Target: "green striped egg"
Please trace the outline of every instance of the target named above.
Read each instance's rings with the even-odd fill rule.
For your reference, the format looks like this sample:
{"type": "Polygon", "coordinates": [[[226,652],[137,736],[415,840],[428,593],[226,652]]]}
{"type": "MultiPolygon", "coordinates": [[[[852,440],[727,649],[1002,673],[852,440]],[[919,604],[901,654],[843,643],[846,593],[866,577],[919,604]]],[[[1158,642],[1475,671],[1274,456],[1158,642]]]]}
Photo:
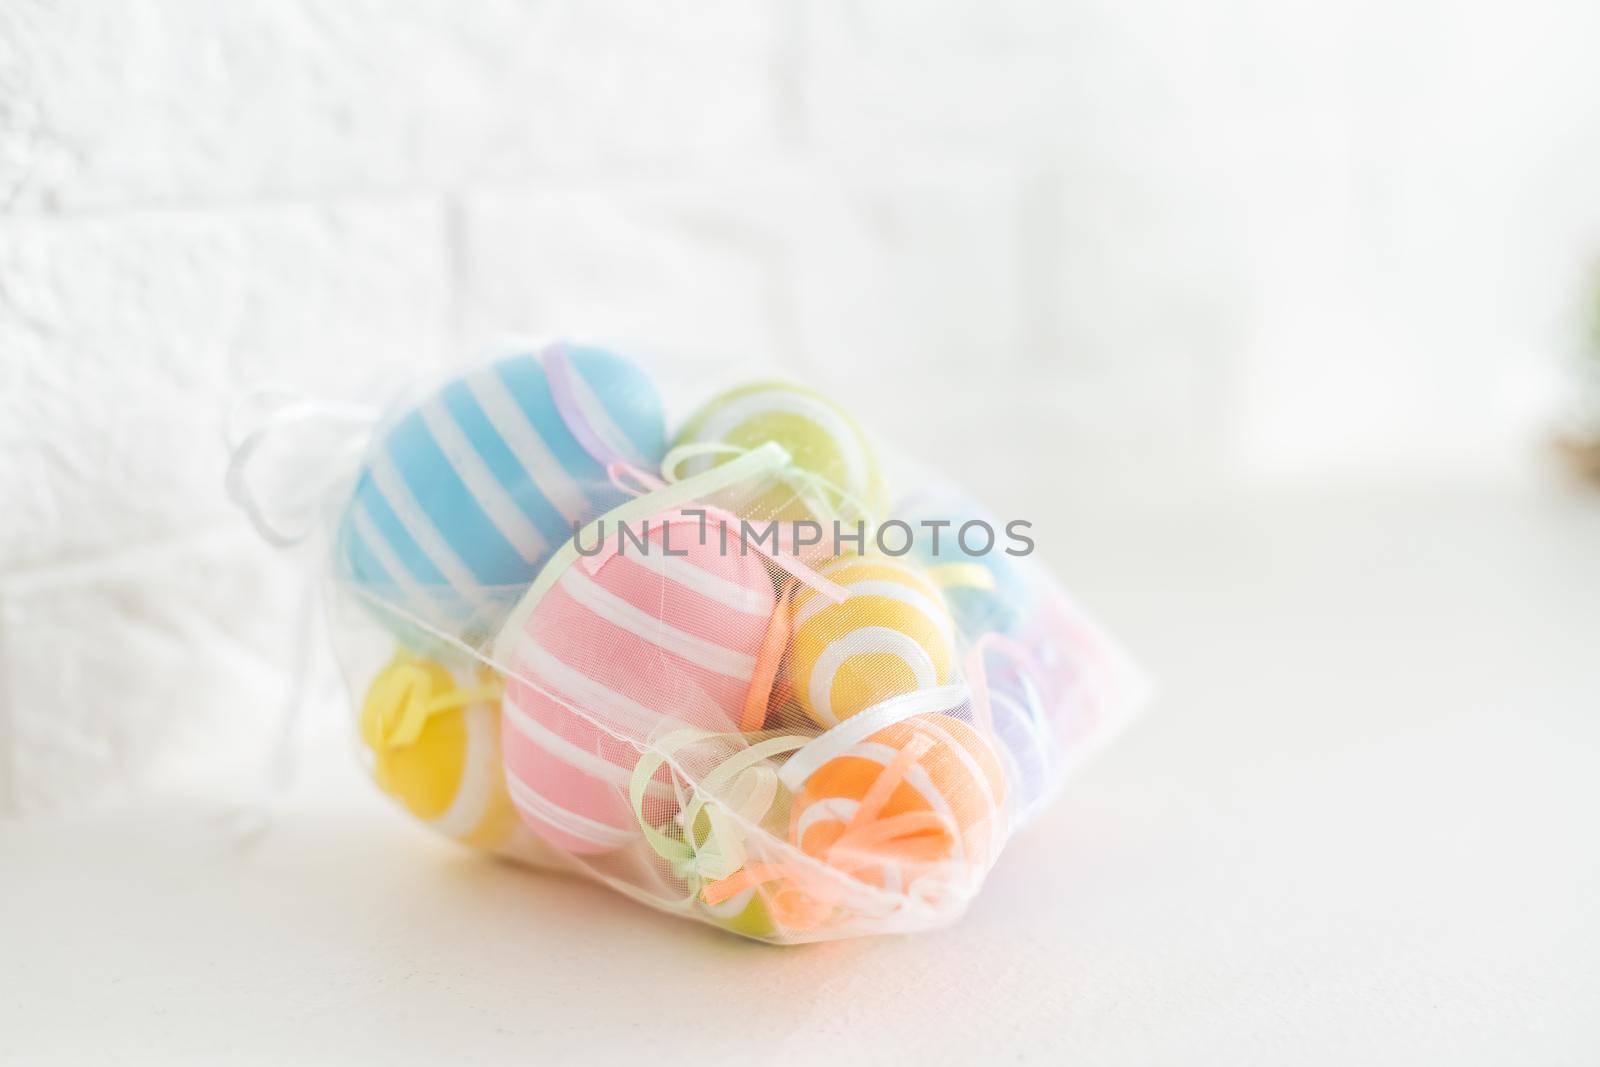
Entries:
{"type": "MultiPolygon", "coordinates": [[[[794,470],[816,476],[809,495],[796,489],[802,478],[774,485],[741,510],[749,517],[790,521],[802,519],[852,520],[876,517],[883,509],[883,489],[876,458],[864,433],[848,414],[823,395],[801,386],[778,382],[759,382],[736,388],[713,398],[686,422],[675,445],[718,443],[747,451],[775,441],[789,453],[794,470]]],[[[679,475],[697,474],[732,458],[735,453],[698,457],[685,460],[679,475]]]]}

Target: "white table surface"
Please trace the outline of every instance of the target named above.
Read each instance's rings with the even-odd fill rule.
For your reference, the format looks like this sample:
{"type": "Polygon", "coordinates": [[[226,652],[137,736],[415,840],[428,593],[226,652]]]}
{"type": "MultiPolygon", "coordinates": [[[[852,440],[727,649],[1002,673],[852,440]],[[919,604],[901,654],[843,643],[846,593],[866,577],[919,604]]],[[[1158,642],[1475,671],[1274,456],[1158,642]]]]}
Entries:
{"type": "Polygon", "coordinates": [[[577,879],[532,874],[467,855],[407,824],[366,787],[343,751],[313,758],[270,834],[248,850],[209,837],[197,815],[153,802],[90,818],[0,827],[0,1063],[484,1063],[1025,1062],[1101,1064],[1600,1063],[1600,498],[1550,490],[1437,491],[1426,494],[1268,495],[1059,526],[1050,544],[1060,572],[1145,661],[1162,686],[1156,703],[1042,821],[1014,840],[967,917],[943,933],[789,949],[768,948],[663,917],[577,879]]]}

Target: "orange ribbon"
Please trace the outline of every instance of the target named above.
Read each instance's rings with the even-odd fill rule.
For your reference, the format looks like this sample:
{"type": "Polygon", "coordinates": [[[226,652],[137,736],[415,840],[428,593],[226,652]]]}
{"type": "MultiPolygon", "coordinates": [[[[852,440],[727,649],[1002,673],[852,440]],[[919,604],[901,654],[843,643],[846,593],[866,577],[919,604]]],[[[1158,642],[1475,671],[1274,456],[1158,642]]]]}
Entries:
{"type": "MultiPolygon", "coordinates": [[[[950,848],[941,835],[959,839],[959,828],[947,817],[931,811],[908,812],[882,818],[882,811],[910,771],[936,743],[919,731],[876,776],[843,831],[818,858],[845,875],[892,863],[912,865],[936,864],[948,856],[950,848]]],[[[729,877],[707,884],[701,891],[702,900],[713,906],[754,887],[769,886],[765,894],[774,922],[794,930],[812,929],[827,921],[834,913],[845,890],[834,880],[807,864],[787,861],[748,865],[729,877]]]]}
{"type": "Polygon", "coordinates": [[[771,697],[791,631],[791,605],[795,581],[786,578],[778,597],[756,660],[756,664],[746,698],[739,726],[742,732],[755,732],[763,728],[771,697]]]}

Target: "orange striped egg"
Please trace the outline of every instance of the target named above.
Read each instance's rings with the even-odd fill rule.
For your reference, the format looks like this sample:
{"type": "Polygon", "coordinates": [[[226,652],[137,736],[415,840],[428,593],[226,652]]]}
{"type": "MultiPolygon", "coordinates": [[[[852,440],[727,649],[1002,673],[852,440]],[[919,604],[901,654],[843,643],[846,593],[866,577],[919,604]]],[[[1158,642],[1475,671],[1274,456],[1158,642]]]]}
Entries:
{"type": "MultiPolygon", "coordinates": [[[[502,739],[511,798],[526,823],[551,842],[572,853],[591,854],[619,849],[639,835],[638,823],[627,797],[629,778],[643,746],[668,719],[711,731],[735,731],[741,721],[778,598],[767,568],[759,555],[720,551],[721,525],[733,520],[713,514],[702,545],[695,519],[672,519],[670,538],[660,518],[651,520],[648,543],[572,564],[535,604],[520,607],[497,645],[507,670],[502,739]]],[[[670,804],[671,793],[660,782],[651,792],[657,803],[670,804]]]]}
{"type": "Polygon", "coordinates": [[[924,714],[887,726],[822,763],[805,777],[792,805],[790,835],[793,845],[871,885],[896,893],[916,893],[919,885],[965,881],[988,864],[1001,826],[1006,787],[1001,762],[993,747],[967,723],[945,714],[924,714]]]}

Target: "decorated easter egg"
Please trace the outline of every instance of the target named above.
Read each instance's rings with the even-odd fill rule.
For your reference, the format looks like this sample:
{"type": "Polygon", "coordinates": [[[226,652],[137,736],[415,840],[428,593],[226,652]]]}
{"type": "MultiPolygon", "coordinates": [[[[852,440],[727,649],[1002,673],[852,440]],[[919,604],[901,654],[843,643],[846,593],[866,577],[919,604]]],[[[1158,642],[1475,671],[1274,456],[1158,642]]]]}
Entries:
{"type": "Polygon", "coordinates": [[[727,450],[686,458],[679,473],[696,474],[770,441],[780,444],[790,455],[792,476],[780,479],[740,510],[746,517],[791,521],[799,519],[850,520],[875,516],[882,510],[883,491],[877,463],[867,438],[849,415],[823,396],[798,385],[770,382],[742,386],[712,399],[686,422],[675,445],[727,445],[727,450]]]}
{"type": "MultiPolygon", "coordinates": [[[[736,521],[712,511],[700,543],[699,514],[676,513],[653,520],[643,548],[618,538],[608,542],[606,552],[574,563],[552,581],[544,577],[513,614],[495,647],[509,674],[504,709],[503,742],[512,800],[525,821],[537,832],[569,852],[590,854],[620,848],[640,833],[627,796],[630,775],[644,745],[664,726],[673,722],[713,731],[736,731],[745,712],[776,602],[773,580],[759,555],[719,551],[720,525],[736,521]]],[[[670,803],[672,792],[659,781],[651,788],[654,803],[670,803]]],[[[647,814],[653,824],[663,821],[659,810],[647,814]]]]}
{"type": "Polygon", "coordinates": [[[938,588],[913,563],[892,557],[871,555],[842,557],[823,567],[822,574],[848,591],[847,599],[836,603],[808,586],[794,595],[788,681],[793,696],[815,722],[828,728],[890,697],[945,684],[951,679],[954,644],[952,622],[938,588]]]}
{"type": "Polygon", "coordinates": [[[1060,744],[1047,717],[1042,694],[1032,672],[1005,665],[986,671],[985,687],[994,738],[1012,784],[1013,824],[1018,827],[1032,818],[1041,803],[1049,798],[1058,782],[1055,771],[1060,744]]]}
{"type": "MultiPolygon", "coordinates": [[[[919,897],[935,895],[942,889],[965,884],[989,863],[1001,832],[1007,785],[1000,758],[990,743],[967,723],[949,715],[933,713],[914,716],[882,728],[811,769],[799,786],[791,811],[790,840],[800,850],[881,889],[919,897]]],[[[813,744],[826,744],[827,734],[813,744]]]]}
{"type": "MultiPolygon", "coordinates": [[[[619,460],[647,469],[657,466],[664,451],[664,423],[658,391],[648,377],[628,361],[601,349],[556,345],[539,355],[520,355],[484,367],[450,383],[401,416],[376,441],[343,517],[336,543],[340,575],[372,599],[421,624],[473,642],[489,635],[557,548],[569,539],[576,523],[588,522],[626,498],[611,482],[607,467],[619,460]]],[[[396,624],[401,639],[417,645],[416,630],[396,624]]]]}
{"type": "Polygon", "coordinates": [[[1058,589],[1048,588],[1023,619],[1016,636],[1032,678],[1042,716],[1066,761],[1070,762],[1073,752],[1091,744],[1094,737],[1114,728],[1142,700],[1143,680],[1119,648],[1058,589]]]}
{"type": "Polygon", "coordinates": [[[941,492],[918,495],[901,503],[895,515],[913,527],[912,556],[922,563],[926,574],[939,586],[960,632],[968,641],[987,631],[1013,633],[1034,599],[1034,591],[1021,560],[1006,553],[1011,544],[1002,523],[957,493],[941,492]]]}
{"type": "Polygon", "coordinates": [[[417,818],[438,831],[478,848],[497,850],[512,843],[519,825],[505,790],[499,741],[501,685],[487,669],[451,668],[402,650],[381,670],[368,689],[360,713],[360,736],[371,757],[371,771],[379,787],[417,818]]]}

